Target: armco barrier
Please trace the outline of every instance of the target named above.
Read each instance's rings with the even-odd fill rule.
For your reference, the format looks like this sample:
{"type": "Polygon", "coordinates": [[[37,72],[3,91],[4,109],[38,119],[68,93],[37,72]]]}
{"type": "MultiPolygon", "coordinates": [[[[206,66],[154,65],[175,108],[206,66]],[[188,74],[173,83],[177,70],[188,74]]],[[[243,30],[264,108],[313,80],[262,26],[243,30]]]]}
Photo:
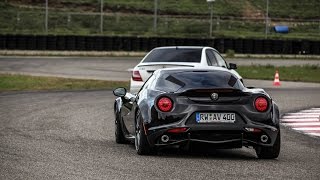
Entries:
{"type": "Polygon", "coordinates": [[[148,51],[155,47],[164,46],[210,46],[215,48],[224,54],[228,49],[233,50],[237,53],[258,54],[320,54],[320,41],[296,40],[285,40],[241,39],[219,38],[212,39],[200,38],[199,39],[193,38],[185,38],[139,37],[100,36],[81,36],[69,35],[71,36],[64,35],[58,36],[50,35],[46,36],[42,35],[0,35],[0,49],[17,50],[69,50],[92,51],[148,51]]]}

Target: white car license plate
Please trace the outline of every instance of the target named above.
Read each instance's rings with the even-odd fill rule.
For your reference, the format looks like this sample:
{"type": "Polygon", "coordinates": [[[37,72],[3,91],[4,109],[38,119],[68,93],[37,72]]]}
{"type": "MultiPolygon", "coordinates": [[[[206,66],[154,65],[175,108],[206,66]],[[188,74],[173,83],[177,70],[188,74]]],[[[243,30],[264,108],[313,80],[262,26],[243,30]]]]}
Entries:
{"type": "Polygon", "coordinates": [[[235,121],[235,113],[196,113],[196,122],[201,123],[234,123],[235,121]]]}

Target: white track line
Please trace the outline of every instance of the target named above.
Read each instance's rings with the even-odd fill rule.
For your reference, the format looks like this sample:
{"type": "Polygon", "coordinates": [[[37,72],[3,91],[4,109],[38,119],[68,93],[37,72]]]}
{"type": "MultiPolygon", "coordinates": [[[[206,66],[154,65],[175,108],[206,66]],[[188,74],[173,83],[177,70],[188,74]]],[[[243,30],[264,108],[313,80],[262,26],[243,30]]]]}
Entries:
{"type": "Polygon", "coordinates": [[[304,110],[294,113],[288,113],[283,116],[280,120],[281,123],[286,126],[290,127],[295,130],[300,131],[301,131],[306,134],[320,137],[320,108],[313,108],[308,110],[304,110]]]}
{"type": "Polygon", "coordinates": [[[320,120],[315,118],[311,119],[312,118],[308,119],[281,119],[281,122],[320,122],[320,120]]]}
{"type": "Polygon", "coordinates": [[[318,129],[320,133],[320,127],[300,127],[298,128],[294,128],[292,129],[303,131],[318,131],[318,129]]]}
{"type": "Polygon", "coordinates": [[[319,110],[320,112],[320,108],[311,108],[311,110],[319,110]]]}
{"type": "Polygon", "coordinates": [[[283,119],[289,119],[296,118],[300,119],[305,118],[319,118],[319,115],[311,115],[301,116],[303,115],[299,116],[300,115],[294,116],[286,116],[286,115],[281,118],[283,119]]]}
{"type": "Polygon", "coordinates": [[[320,116],[320,113],[288,113],[284,116],[289,116],[302,115],[315,115],[320,116]]]}
{"type": "Polygon", "coordinates": [[[306,133],[313,136],[320,136],[320,133],[306,133]]]}
{"type": "Polygon", "coordinates": [[[316,126],[320,127],[320,122],[301,122],[295,123],[285,122],[287,123],[283,123],[290,126],[316,126]]]}
{"type": "Polygon", "coordinates": [[[302,110],[304,111],[299,111],[302,113],[320,113],[320,110],[302,110]]]}

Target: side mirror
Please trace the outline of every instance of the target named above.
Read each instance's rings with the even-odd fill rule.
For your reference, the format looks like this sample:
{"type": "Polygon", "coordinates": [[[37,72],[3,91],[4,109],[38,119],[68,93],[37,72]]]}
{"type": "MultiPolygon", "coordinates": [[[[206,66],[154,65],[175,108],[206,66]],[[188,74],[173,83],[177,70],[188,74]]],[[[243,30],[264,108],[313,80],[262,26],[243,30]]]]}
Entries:
{"type": "Polygon", "coordinates": [[[237,69],[237,65],[233,63],[229,63],[229,69],[237,69]]]}
{"type": "Polygon", "coordinates": [[[126,88],[120,87],[118,88],[117,88],[113,90],[113,94],[118,97],[124,97],[125,96],[127,92],[126,88]]]}

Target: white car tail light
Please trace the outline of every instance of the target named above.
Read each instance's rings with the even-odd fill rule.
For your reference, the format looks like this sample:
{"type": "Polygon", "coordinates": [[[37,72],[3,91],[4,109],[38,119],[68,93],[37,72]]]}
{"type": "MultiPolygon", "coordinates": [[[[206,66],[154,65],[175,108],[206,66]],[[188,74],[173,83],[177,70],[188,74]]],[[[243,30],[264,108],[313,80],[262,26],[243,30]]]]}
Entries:
{"type": "Polygon", "coordinates": [[[133,81],[143,81],[141,76],[139,72],[140,71],[133,71],[132,73],[132,77],[133,81]]]}

